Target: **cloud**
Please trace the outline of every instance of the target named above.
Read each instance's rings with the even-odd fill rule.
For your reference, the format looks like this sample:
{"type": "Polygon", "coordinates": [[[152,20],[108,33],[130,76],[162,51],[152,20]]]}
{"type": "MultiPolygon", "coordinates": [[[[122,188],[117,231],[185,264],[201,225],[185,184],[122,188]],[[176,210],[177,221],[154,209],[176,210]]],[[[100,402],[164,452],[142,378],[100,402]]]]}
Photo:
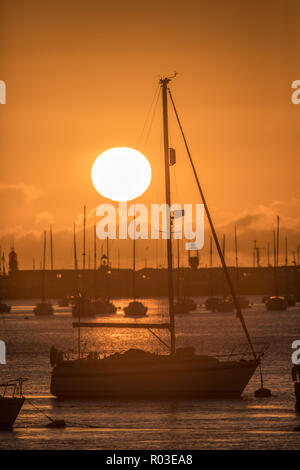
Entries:
{"type": "Polygon", "coordinates": [[[35,223],[36,227],[38,227],[42,229],[50,227],[48,226],[53,223],[54,219],[53,215],[50,213],[46,211],[42,211],[36,215],[34,223],[35,223]]]}

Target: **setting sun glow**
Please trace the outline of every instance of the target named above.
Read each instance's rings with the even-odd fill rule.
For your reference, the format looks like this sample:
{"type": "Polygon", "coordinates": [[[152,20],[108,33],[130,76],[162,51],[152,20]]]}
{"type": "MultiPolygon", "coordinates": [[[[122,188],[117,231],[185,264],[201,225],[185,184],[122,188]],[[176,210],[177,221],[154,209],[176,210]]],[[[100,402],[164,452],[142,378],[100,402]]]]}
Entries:
{"type": "Polygon", "coordinates": [[[118,147],[109,149],[98,156],[93,165],[91,172],[91,177],[94,185],[98,193],[105,197],[114,201],[128,201],[136,198],[144,193],[150,184],[151,178],[151,167],[147,159],[139,152],[133,149],[125,147],[118,147]]]}

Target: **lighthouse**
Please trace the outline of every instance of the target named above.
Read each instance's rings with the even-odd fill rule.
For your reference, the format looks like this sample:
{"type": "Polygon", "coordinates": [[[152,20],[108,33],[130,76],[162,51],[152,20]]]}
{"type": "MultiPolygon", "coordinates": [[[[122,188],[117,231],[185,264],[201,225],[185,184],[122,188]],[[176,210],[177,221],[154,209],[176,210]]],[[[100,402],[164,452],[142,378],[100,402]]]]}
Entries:
{"type": "Polygon", "coordinates": [[[18,269],[18,263],[17,254],[14,249],[14,246],[12,246],[9,255],[9,274],[14,274],[18,269]]]}

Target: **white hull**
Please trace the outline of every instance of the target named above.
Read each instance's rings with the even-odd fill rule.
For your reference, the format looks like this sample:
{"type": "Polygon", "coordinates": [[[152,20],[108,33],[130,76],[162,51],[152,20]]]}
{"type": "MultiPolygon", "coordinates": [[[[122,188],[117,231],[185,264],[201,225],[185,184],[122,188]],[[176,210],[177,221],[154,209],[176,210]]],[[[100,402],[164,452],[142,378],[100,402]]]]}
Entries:
{"type": "Polygon", "coordinates": [[[51,381],[51,393],[60,398],[163,398],[178,397],[176,398],[193,397],[197,398],[206,397],[236,397],[240,396],[256,369],[258,361],[222,362],[214,360],[204,361],[196,357],[192,360],[169,360],[161,361],[152,364],[148,363],[114,364],[101,364],[102,361],[67,361],[58,365],[53,369],[51,381]]]}

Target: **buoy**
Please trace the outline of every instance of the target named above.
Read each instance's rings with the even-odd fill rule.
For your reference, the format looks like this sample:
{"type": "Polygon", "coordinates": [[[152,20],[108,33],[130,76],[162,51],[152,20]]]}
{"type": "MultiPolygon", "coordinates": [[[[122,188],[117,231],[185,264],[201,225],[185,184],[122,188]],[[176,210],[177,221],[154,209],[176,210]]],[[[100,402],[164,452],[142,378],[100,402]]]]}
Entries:
{"type": "Polygon", "coordinates": [[[271,397],[271,390],[263,387],[259,388],[261,389],[256,390],[254,394],[256,396],[254,397],[262,398],[267,397],[271,397]]]}
{"type": "Polygon", "coordinates": [[[66,426],[66,424],[64,420],[51,420],[51,422],[50,422],[45,426],[48,428],[65,428],[66,426]]]}

